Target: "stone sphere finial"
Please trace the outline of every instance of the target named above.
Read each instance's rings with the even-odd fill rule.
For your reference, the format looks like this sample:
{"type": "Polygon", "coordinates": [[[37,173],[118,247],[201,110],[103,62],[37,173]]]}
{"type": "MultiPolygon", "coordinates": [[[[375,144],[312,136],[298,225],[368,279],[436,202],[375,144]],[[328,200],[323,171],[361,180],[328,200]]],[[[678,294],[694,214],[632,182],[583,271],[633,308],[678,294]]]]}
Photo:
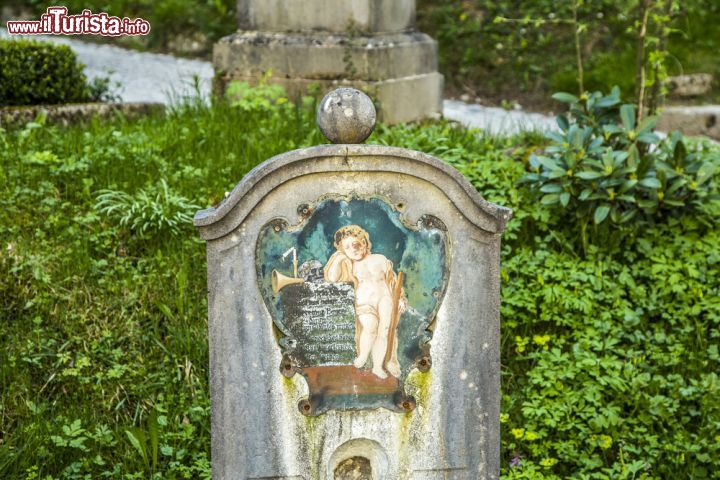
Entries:
{"type": "Polygon", "coordinates": [[[375,127],[376,117],[376,111],[372,100],[364,93],[356,89],[344,87],[329,92],[321,101],[318,107],[316,118],[317,125],[328,140],[335,144],[359,144],[369,137],[375,127]]]}

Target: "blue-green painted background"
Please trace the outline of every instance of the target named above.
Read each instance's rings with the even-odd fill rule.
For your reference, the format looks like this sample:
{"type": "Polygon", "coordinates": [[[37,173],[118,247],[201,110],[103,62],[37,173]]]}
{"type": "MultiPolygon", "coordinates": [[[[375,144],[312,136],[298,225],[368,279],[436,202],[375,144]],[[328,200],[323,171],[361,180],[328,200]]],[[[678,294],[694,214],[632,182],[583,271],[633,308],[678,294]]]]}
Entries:
{"type": "MultiPolygon", "coordinates": [[[[283,313],[278,298],[273,294],[271,286],[271,274],[273,269],[292,277],[292,255],[283,261],[280,256],[290,248],[296,246],[299,266],[310,260],[318,260],[323,266],[334,252],[333,235],[342,226],[354,224],[361,226],[369,233],[373,253],[382,254],[393,262],[395,272],[403,271],[405,275],[404,288],[410,307],[402,316],[398,324],[399,358],[405,374],[420,352],[420,343],[429,340],[426,330],[436,313],[445,290],[447,278],[447,240],[445,232],[437,228],[421,226],[416,228],[409,228],[401,222],[399,213],[380,198],[353,198],[349,199],[326,199],[315,205],[309,218],[296,227],[285,225],[278,231],[273,227],[283,222],[271,222],[263,228],[258,238],[256,264],[260,289],[265,302],[279,329],[288,335],[283,323],[283,313]]],[[[286,351],[293,348],[286,338],[280,341],[286,351]]]]}

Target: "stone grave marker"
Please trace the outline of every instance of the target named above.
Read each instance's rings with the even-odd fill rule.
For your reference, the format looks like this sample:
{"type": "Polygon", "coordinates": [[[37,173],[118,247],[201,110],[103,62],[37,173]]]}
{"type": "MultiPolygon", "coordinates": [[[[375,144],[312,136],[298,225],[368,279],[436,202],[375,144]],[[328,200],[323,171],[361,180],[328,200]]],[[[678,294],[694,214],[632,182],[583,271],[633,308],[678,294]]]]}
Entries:
{"type": "Polygon", "coordinates": [[[371,134],[376,116],[371,99],[356,89],[343,88],[330,92],[318,106],[318,126],[333,144],[291,151],[272,158],[251,171],[217,207],[197,212],[194,223],[207,243],[213,478],[218,480],[451,479],[498,479],[500,443],[499,278],[500,236],[512,212],[484,200],[461,174],[437,158],[402,148],[359,144],[371,134]]]}

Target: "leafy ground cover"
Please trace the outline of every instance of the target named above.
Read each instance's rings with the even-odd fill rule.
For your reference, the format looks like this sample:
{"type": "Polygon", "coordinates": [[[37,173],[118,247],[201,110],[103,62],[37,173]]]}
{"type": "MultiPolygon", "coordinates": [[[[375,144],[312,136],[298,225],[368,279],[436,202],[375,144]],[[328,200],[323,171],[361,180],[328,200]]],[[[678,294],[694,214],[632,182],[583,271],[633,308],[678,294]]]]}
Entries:
{"type": "MultiPolygon", "coordinates": [[[[249,169],[276,153],[323,142],[315,124],[312,100],[295,107],[271,91],[247,91],[236,104],[186,104],[166,114],[130,121],[123,119],[62,128],[35,122],[0,134],[0,476],[5,479],[210,478],[205,253],[188,219],[196,208],[216,204],[249,169]]],[[[502,276],[503,475],[512,479],[639,479],[720,478],[720,299],[720,244],[717,203],[660,214],[609,243],[590,235],[586,254],[578,244],[575,224],[566,222],[516,182],[530,170],[529,159],[546,140],[534,134],[510,139],[486,137],[445,122],[378,128],[368,142],[418,149],[446,160],[460,170],[488,200],[510,207],[516,212],[504,237],[502,276]]],[[[717,164],[718,147],[694,145],[717,164]]]]}

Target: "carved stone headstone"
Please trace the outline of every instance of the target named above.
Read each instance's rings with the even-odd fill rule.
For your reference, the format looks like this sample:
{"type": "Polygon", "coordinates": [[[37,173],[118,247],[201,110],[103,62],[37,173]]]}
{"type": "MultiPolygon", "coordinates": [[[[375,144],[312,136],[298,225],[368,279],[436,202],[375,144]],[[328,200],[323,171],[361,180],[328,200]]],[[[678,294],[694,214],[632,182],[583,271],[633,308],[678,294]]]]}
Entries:
{"type": "Polygon", "coordinates": [[[511,211],[486,202],[456,170],[439,160],[419,152],[392,147],[336,143],[349,138],[361,142],[373,129],[372,103],[359,91],[343,89],[329,93],[318,108],[318,123],[333,144],[297,150],[274,157],[250,172],[218,207],[198,212],[194,221],[207,245],[208,266],[213,477],[218,480],[255,479],[497,479],[499,475],[499,441],[500,368],[499,359],[499,271],[500,237],[511,211]]]}
{"type": "Polygon", "coordinates": [[[293,99],[307,94],[309,86],[315,85],[326,91],[340,85],[353,86],[369,93],[380,106],[379,114],[385,123],[405,122],[442,115],[443,76],[438,73],[437,44],[433,39],[415,30],[415,0],[237,0],[239,31],[220,40],[214,45],[213,62],[216,73],[216,87],[221,91],[232,79],[255,84],[264,80],[282,85],[293,99]]]}

